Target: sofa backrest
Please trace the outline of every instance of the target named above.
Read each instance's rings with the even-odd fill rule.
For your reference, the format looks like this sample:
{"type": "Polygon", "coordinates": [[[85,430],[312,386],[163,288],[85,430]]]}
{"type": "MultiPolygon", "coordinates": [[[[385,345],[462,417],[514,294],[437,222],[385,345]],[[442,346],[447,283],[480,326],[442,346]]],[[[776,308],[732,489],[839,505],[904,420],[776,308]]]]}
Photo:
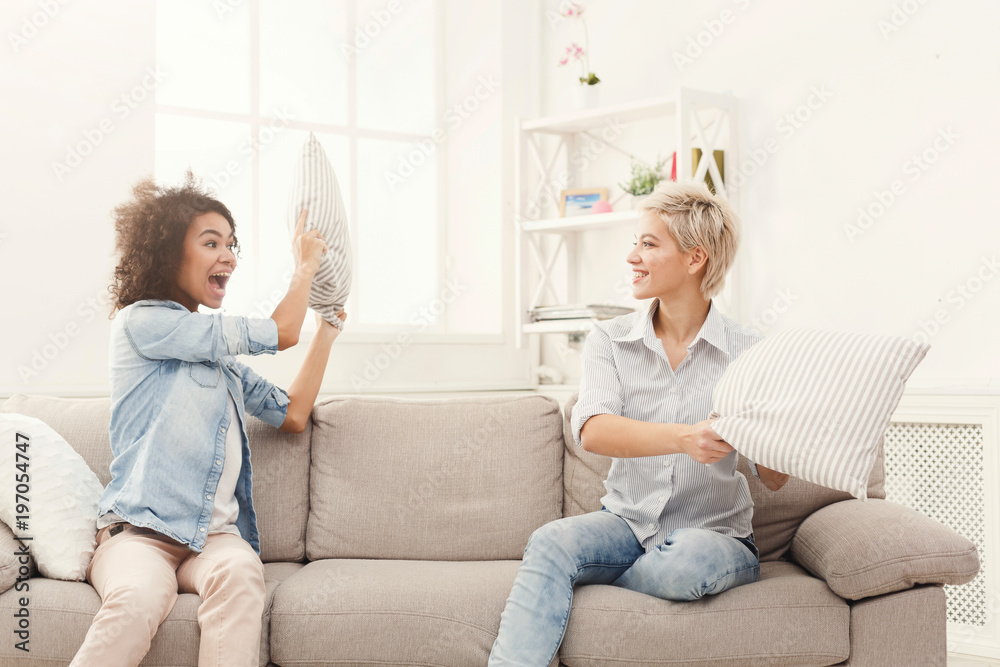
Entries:
{"type": "Polygon", "coordinates": [[[558,402],[546,396],[519,395],[448,399],[407,399],[383,397],[334,397],[314,407],[309,512],[306,547],[308,559],[355,558],[426,560],[485,560],[520,559],[531,531],[562,516],[563,486],[563,452],[561,416],[558,402]]]}
{"type": "MultiPolygon", "coordinates": [[[[308,485],[310,429],[299,435],[280,431],[250,416],[247,426],[253,473],[253,502],[257,517],[262,561],[302,561],[305,556],[306,519],[308,510],[308,485]]],[[[79,453],[105,487],[110,481],[109,469],[112,458],[109,436],[110,398],[61,398],[18,394],[8,399],[0,408],[0,412],[11,412],[41,419],[58,433],[79,453]]]]}
{"type": "MultiPolygon", "coordinates": [[[[825,488],[793,477],[777,492],[770,490],[752,475],[745,457],[739,455],[738,469],[747,479],[754,503],[753,526],[755,543],[760,553],[760,561],[779,560],[788,552],[796,530],[803,520],[815,511],[832,503],[853,498],[850,494],[825,488]]],[[[605,490],[603,483],[607,476],[611,463],[611,458],[590,453],[577,446],[573,438],[570,423],[572,410],[578,395],[573,395],[564,406],[564,440],[566,448],[564,470],[565,487],[564,516],[571,516],[599,510],[605,490]]],[[[868,498],[885,498],[884,453],[881,445],[869,481],[868,498]]]]}

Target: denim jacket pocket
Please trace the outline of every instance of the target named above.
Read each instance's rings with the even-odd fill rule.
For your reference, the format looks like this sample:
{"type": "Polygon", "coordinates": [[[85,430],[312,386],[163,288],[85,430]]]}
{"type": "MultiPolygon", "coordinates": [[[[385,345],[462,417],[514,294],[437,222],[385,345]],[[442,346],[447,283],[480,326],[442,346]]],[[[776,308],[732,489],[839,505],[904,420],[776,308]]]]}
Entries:
{"type": "Polygon", "coordinates": [[[189,372],[191,379],[200,386],[208,388],[212,388],[217,386],[221,375],[221,370],[216,364],[209,362],[200,362],[189,364],[189,372]]]}

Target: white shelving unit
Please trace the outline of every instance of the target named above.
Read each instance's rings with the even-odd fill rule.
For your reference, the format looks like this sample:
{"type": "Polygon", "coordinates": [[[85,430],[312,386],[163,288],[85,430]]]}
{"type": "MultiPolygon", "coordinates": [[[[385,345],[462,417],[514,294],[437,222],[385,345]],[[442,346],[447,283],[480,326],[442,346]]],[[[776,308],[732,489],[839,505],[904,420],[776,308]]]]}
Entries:
{"type": "MultiPolygon", "coordinates": [[[[579,235],[593,230],[636,226],[638,211],[626,210],[578,217],[531,219],[525,217],[526,203],[541,200],[547,184],[558,180],[552,177],[564,171],[568,176],[565,188],[584,187],[594,184],[580,183],[580,172],[572,159],[578,142],[610,122],[626,124],[647,119],[673,118],[673,135],[651,137],[651,144],[663,156],[677,151],[677,175],[692,174],[696,180],[703,180],[709,172],[714,183],[732,183],[738,166],[737,101],[730,95],[680,88],[673,95],[529,120],[516,118],[515,170],[515,209],[517,213],[515,253],[515,316],[518,348],[523,347],[527,336],[556,333],[571,334],[585,333],[591,329],[592,320],[562,320],[530,322],[529,311],[537,306],[576,303],[577,240],[579,235]],[[562,252],[566,258],[567,278],[565,290],[557,290],[553,278],[554,267],[562,252]],[[725,152],[724,175],[719,173],[713,152],[720,149],[725,152]],[[692,168],[692,148],[700,148],[703,152],[699,163],[692,168]],[[539,177],[531,184],[525,176],[531,163],[539,177]],[[723,127],[727,129],[724,146],[720,141],[723,127]],[[556,137],[555,150],[546,137],[556,137]],[[555,238],[555,243],[543,242],[544,237],[555,238]]],[[[727,281],[729,286],[721,299],[727,312],[737,313],[733,285],[739,280],[734,270],[727,281]]],[[[730,187],[717,189],[739,211],[735,193],[730,187]]]]}

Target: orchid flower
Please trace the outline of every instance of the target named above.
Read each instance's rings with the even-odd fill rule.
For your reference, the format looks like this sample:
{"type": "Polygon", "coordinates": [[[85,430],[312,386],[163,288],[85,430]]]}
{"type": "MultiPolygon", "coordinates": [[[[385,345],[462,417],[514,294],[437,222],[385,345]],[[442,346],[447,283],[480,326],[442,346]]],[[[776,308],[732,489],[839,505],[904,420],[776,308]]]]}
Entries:
{"type": "Polygon", "coordinates": [[[574,2],[563,2],[560,6],[560,15],[567,18],[578,17],[583,13],[583,7],[574,2]]]}
{"type": "Polygon", "coordinates": [[[585,19],[581,16],[584,10],[582,6],[575,2],[565,0],[560,5],[560,15],[566,18],[579,18],[583,26],[584,32],[584,42],[585,48],[574,42],[566,47],[564,56],[558,62],[559,67],[567,64],[571,58],[581,63],[581,75],[579,79],[581,85],[595,85],[601,80],[590,70],[588,53],[589,45],[589,38],[585,19]]]}

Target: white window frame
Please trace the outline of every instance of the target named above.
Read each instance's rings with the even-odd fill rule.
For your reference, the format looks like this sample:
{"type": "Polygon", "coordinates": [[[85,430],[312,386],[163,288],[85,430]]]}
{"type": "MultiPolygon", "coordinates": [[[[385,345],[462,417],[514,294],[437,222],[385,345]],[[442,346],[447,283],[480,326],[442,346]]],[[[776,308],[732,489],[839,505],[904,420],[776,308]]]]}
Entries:
{"type": "MultiPolygon", "coordinates": [[[[359,275],[358,228],[358,139],[372,139],[399,142],[401,146],[432,138],[430,134],[422,134],[361,128],[357,121],[357,58],[348,58],[347,103],[347,125],[280,119],[262,115],[260,108],[260,0],[248,0],[250,65],[250,110],[248,114],[215,111],[156,103],[155,114],[201,119],[227,121],[246,125],[253,140],[259,143],[261,127],[278,120],[287,128],[344,136],[348,141],[350,170],[349,222],[355,275],[359,275]]],[[[435,294],[441,291],[447,278],[448,236],[448,169],[447,150],[437,150],[434,154],[434,167],[436,171],[436,219],[437,249],[440,260],[435,267],[435,294]]],[[[444,33],[445,21],[443,0],[428,0],[433,4],[434,22],[434,119],[443,119],[446,112],[446,61],[444,33]]],[[[504,333],[465,333],[447,332],[444,315],[423,331],[410,333],[415,343],[444,344],[496,344],[505,342],[504,333]]],[[[411,328],[408,324],[361,324],[353,321],[340,338],[341,343],[389,343],[411,328]]],[[[260,223],[260,155],[255,150],[250,159],[251,187],[251,254],[255,266],[261,266],[260,223]]],[[[346,22],[340,38],[343,44],[353,45],[353,30],[358,18],[358,0],[346,0],[346,22]]],[[[252,274],[252,288],[255,295],[261,294],[260,276],[255,270],[252,274]]],[[[311,338],[313,327],[312,318],[307,318],[302,337],[305,341],[311,338]]]]}

